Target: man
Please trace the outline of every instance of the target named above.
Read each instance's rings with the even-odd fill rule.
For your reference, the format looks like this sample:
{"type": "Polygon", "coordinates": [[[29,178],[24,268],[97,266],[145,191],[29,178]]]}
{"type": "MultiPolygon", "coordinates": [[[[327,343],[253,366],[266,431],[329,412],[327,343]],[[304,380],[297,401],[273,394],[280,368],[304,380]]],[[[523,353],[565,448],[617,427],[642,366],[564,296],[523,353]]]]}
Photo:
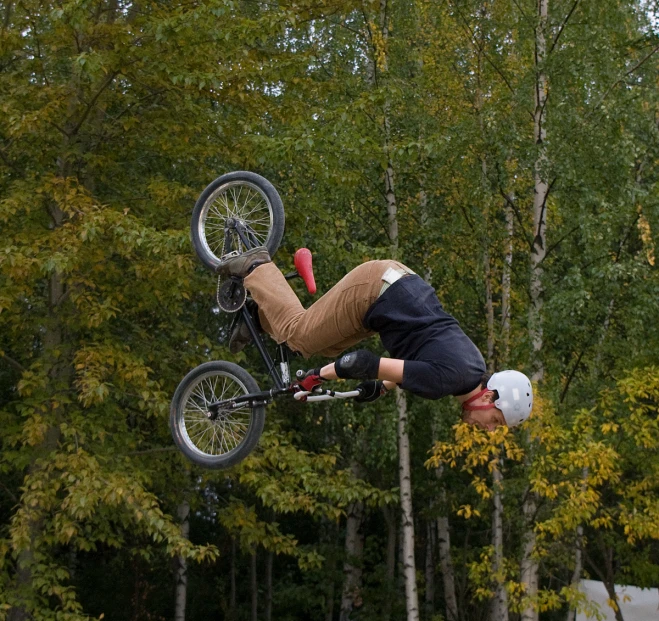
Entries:
{"type": "MultiPolygon", "coordinates": [[[[520,372],[510,370],[488,375],[482,355],[452,316],[445,312],[432,287],[403,264],[392,260],[369,261],[355,268],[306,311],[281,272],[271,261],[266,247],[259,247],[225,261],[218,270],[223,274],[242,278],[257,307],[261,327],[279,343],[283,342],[306,358],[316,354],[332,358],[377,332],[385,348],[393,358],[381,358],[368,350],[358,350],[341,356],[335,362],[309,372],[300,384],[308,391],[325,380],[342,379],[368,380],[359,385],[363,394],[358,400],[366,402],[374,401],[395,385],[428,399],[454,395],[462,405],[464,421],[488,430],[500,425],[514,426],[526,420],[531,412],[533,396],[530,380],[520,372]]],[[[230,338],[232,351],[239,351],[249,339],[249,334],[238,326],[230,338]]]]}

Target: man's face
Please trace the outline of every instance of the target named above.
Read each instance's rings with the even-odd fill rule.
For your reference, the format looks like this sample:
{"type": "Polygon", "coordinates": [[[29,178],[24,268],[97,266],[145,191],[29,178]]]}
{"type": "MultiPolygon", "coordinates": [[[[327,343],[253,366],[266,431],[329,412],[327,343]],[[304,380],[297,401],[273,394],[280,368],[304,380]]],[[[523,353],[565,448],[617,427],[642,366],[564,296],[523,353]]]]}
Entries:
{"type": "Polygon", "coordinates": [[[469,410],[463,411],[462,417],[462,421],[471,424],[475,425],[485,430],[492,431],[498,426],[506,424],[502,412],[496,408],[490,408],[492,409],[480,410],[469,410]]]}

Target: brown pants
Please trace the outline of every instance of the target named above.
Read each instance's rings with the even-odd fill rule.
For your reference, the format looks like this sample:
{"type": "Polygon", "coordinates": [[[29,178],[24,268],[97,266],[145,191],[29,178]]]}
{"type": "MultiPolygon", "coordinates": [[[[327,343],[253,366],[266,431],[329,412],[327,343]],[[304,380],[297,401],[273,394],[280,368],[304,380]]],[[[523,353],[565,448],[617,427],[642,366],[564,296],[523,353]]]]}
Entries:
{"type": "Polygon", "coordinates": [[[306,311],[283,275],[273,263],[267,263],[257,267],[243,281],[259,308],[259,315],[263,329],[279,343],[286,342],[291,349],[299,352],[306,358],[318,354],[328,357],[334,357],[374,333],[366,329],[362,323],[368,309],[377,298],[383,285],[382,276],[388,268],[401,269],[412,272],[401,263],[390,260],[377,260],[364,263],[350,272],[306,311]]]}

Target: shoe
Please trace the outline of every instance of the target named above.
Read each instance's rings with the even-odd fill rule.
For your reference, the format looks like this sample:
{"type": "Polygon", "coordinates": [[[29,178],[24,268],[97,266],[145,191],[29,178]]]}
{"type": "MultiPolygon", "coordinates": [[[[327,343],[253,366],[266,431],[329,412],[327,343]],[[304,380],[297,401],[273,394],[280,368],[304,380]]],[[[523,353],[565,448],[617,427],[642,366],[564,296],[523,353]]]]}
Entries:
{"type": "MultiPolygon", "coordinates": [[[[229,341],[229,352],[235,355],[240,352],[252,341],[252,337],[246,323],[240,317],[232,329],[229,341]]],[[[246,300],[246,306],[258,331],[262,332],[258,314],[258,306],[252,299],[246,300]]]]}
{"type": "Polygon", "coordinates": [[[261,246],[249,250],[244,253],[238,255],[227,259],[221,263],[217,270],[221,274],[225,276],[231,276],[243,278],[255,267],[261,264],[270,262],[271,260],[267,247],[261,246]]]}

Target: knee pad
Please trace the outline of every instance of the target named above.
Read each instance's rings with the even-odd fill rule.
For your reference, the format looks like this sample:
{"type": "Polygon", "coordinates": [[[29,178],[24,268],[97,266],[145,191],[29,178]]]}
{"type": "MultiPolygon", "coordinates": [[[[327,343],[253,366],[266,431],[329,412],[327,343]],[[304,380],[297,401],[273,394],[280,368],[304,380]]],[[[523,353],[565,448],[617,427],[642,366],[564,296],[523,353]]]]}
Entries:
{"type": "Polygon", "coordinates": [[[358,350],[344,355],[335,362],[335,371],[338,377],[342,379],[377,379],[379,370],[380,357],[367,350],[358,350]]]}

